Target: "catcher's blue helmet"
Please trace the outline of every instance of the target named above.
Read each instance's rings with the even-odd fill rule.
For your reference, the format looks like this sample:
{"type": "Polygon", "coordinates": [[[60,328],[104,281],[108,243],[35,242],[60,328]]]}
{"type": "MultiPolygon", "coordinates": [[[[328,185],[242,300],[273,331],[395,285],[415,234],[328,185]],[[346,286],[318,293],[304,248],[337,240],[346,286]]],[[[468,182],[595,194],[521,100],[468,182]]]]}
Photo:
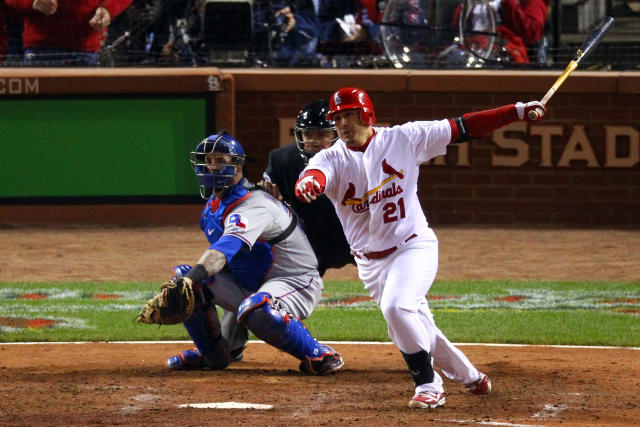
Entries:
{"type": "Polygon", "coordinates": [[[202,197],[206,199],[215,190],[222,190],[228,188],[232,185],[235,175],[235,165],[244,163],[245,157],[244,149],[236,139],[225,131],[211,135],[199,143],[194,151],[190,153],[190,162],[194,169],[200,188],[200,193],[202,197]],[[220,156],[212,155],[219,152],[220,156]]]}

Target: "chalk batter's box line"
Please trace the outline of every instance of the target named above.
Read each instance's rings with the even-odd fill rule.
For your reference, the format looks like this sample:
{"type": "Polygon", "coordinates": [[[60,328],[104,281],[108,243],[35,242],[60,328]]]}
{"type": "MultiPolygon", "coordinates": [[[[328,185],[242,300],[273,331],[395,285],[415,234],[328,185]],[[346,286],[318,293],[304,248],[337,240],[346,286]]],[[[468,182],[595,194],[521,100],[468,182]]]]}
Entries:
{"type": "MultiPolygon", "coordinates": [[[[128,344],[130,345],[143,344],[147,345],[152,344],[192,344],[192,341],[180,340],[174,341],[92,341],[70,342],[0,342],[0,346],[5,345],[61,345],[84,344],[128,344]]],[[[472,346],[495,347],[526,347],[580,349],[626,349],[640,351],[640,347],[592,346],[558,345],[509,344],[492,343],[452,343],[456,346],[472,346]]],[[[322,341],[320,342],[332,345],[336,344],[341,345],[393,345],[392,342],[347,341],[322,341]]],[[[250,340],[249,343],[256,344],[265,344],[265,342],[260,340],[250,340]]]]}

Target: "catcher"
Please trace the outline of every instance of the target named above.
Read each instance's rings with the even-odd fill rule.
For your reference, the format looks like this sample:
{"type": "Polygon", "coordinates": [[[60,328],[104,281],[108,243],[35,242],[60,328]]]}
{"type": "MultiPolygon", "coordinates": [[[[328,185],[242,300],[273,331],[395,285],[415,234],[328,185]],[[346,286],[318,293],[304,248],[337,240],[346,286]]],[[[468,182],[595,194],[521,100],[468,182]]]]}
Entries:
{"type": "Polygon", "coordinates": [[[244,150],[238,141],[228,133],[222,132],[204,139],[191,154],[190,160],[199,183],[201,196],[208,200],[201,215],[200,226],[210,244],[194,267],[179,266],[174,269],[176,274],[171,282],[164,284],[159,294],[147,302],[138,316],[139,322],[155,324],[173,324],[182,322],[197,347],[167,359],[169,369],[225,369],[231,361],[228,343],[221,333],[216,305],[235,313],[239,324],[247,327],[258,338],[300,360],[300,370],[308,374],[325,375],[337,372],[345,364],[339,354],[329,346],[319,343],[300,320],[309,317],[321,297],[323,283],[317,269],[317,260],[307,238],[297,223],[297,218],[287,207],[265,191],[249,187],[247,180],[243,178],[244,150]]]}

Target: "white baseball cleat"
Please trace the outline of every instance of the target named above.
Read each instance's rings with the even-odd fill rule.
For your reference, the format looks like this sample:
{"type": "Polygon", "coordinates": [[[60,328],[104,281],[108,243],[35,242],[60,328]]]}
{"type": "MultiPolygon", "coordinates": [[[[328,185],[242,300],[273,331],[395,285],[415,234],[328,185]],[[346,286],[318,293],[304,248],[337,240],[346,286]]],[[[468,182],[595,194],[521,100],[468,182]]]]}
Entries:
{"type": "Polygon", "coordinates": [[[417,393],[409,402],[409,407],[415,408],[432,409],[436,408],[440,406],[444,406],[445,402],[445,393],[438,393],[427,391],[417,393]]]}

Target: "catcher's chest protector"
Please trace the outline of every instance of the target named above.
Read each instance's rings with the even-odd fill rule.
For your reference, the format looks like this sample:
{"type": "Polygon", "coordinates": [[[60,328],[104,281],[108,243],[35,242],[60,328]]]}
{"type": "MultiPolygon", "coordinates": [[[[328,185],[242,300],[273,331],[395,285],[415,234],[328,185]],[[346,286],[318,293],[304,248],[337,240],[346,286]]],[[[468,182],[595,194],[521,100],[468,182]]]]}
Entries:
{"type": "Polygon", "coordinates": [[[217,242],[224,232],[224,221],[230,210],[244,200],[249,197],[250,194],[247,189],[240,184],[237,184],[228,191],[222,199],[217,199],[213,195],[205,206],[201,215],[200,227],[210,244],[217,242]]]}
{"type": "MultiPolygon", "coordinates": [[[[274,256],[271,245],[267,242],[256,241],[250,252],[240,251],[227,262],[237,283],[254,292],[262,285],[264,277],[273,263],[274,256]]],[[[229,190],[222,199],[216,199],[212,196],[202,212],[201,219],[201,228],[210,244],[217,242],[224,233],[224,221],[235,206],[250,197],[251,193],[240,183],[229,190]]]]}

